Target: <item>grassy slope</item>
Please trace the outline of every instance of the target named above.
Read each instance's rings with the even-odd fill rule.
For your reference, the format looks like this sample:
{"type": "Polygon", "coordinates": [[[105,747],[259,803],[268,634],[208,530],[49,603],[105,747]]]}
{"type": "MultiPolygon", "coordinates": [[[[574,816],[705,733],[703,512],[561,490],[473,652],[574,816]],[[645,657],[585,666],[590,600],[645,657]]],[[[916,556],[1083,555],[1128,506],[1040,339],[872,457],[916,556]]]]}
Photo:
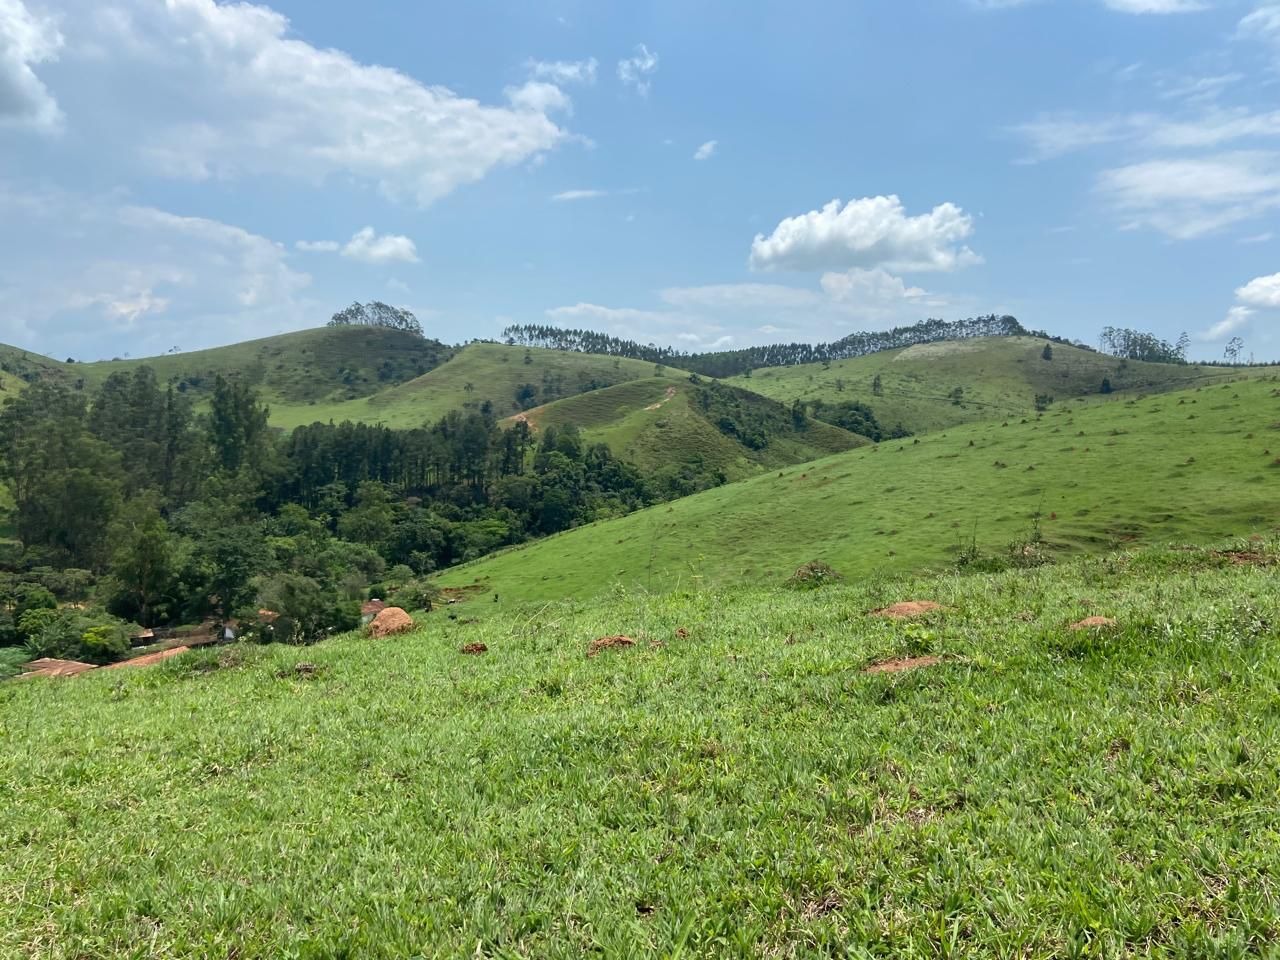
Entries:
{"type": "Polygon", "coordinates": [[[499,418],[515,412],[514,394],[521,384],[532,383],[542,393],[545,376],[559,380],[565,394],[580,392],[591,384],[604,385],[653,376],[653,364],[596,355],[508,346],[490,343],[474,343],[460,349],[451,360],[426,375],[361,400],[276,411],[276,422],[291,427],[320,420],[381,422],[393,427],[416,427],[469,404],[477,406],[489,400],[499,418]],[[530,363],[523,362],[527,353],[530,363]]]}
{"type": "Polygon", "coordinates": [[[706,593],[547,607],[464,626],[435,616],[416,634],[387,641],[343,638],[313,648],[204,651],[153,668],[0,685],[0,955],[48,957],[579,957],[584,956],[1235,957],[1271,955],[1280,933],[1274,883],[1280,868],[1280,738],[1277,571],[1175,552],[1091,560],[1041,571],[829,588],[818,593],[706,593]],[[865,611],[904,598],[934,598],[949,609],[922,624],[891,623],[865,611]],[[902,675],[866,675],[861,668],[883,656],[941,654],[941,665],[902,675]],[[623,631],[639,638],[637,647],[584,657],[589,639],[623,631]],[[1065,625],[1089,613],[1117,617],[1116,632],[1073,634],[1065,625]],[[459,644],[486,642],[485,657],[460,657],[459,644]]]}
{"type": "Polygon", "coordinates": [[[870,405],[886,429],[900,424],[913,433],[941,430],[957,424],[1013,415],[1022,416],[1032,409],[1036,394],[1047,394],[1061,401],[1080,396],[1097,395],[1104,377],[1110,379],[1113,390],[1169,390],[1221,380],[1235,374],[1222,368],[1129,362],[1123,369],[1115,358],[1069,346],[1053,343],[1053,360],[1042,360],[1043,340],[1020,338],[987,338],[917,346],[834,363],[825,371],[820,364],[769,368],[727,381],[789,404],[796,399],[835,402],[856,400],[870,405]],[[963,387],[966,402],[957,407],[947,395],[956,387],[963,387]],[[882,377],[883,396],[874,396],[871,384],[878,373],[882,377]],[[837,380],[844,382],[844,390],[837,389],[837,380]]]}
{"type": "Polygon", "coordinates": [[[194,396],[205,393],[216,375],[245,377],[260,388],[265,400],[282,410],[311,403],[343,400],[370,394],[421,375],[448,356],[448,347],[401,331],[356,327],[323,327],[206,350],[148,358],[79,364],[65,369],[92,389],[114,372],[146,365],[153,368],[161,382],[188,380],[194,396]]]}
{"type": "MultiPolygon", "coordinates": [[[[830,425],[814,422],[804,431],[789,430],[772,438],[766,449],[754,451],[718,430],[690,399],[693,388],[684,378],[650,377],[561,400],[526,412],[523,416],[535,429],[573,424],[579,427],[589,441],[605,443],[619,456],[648,471],[701,458],[705,464],[722,470],[730,480],[752,475],[763,469],[800,463],[860,445],[866,440],[830,425]]],[[[766,402],[751,394],[747,401],[766,402]]]]}
{"type": "Polygon", "coordinates": [[[712,581],[778,582],[803,562],[818,558],[853,576],[949,563],[963,539],[994,551],[1029,533],[1034,513],[1043,512],[1043,534],[1056,554],[1101,550],[1132,539],[1206,541],[1277,523],[1280,402],[1275,380],[1254,379],[1195,391],[1091,404],[1061,404],[1042,418],[969,425],[914,440],[893,441],[712,490],[612,521],[582,528],[449,571],[440,579],[451,586],[478,580],[505,595],[530,599],[594,595],[616,581],[665,590],[696,576],[712,581]]]}
{"type": "Polygon", "coordinates": [[[64,363],[12,346],[0,344],[0,404],[6,397],[18,395],[25,387],[26,382],[24,378],[38,373],[56,376],[61,376],[64,370],[71,369],[64,363]]]}

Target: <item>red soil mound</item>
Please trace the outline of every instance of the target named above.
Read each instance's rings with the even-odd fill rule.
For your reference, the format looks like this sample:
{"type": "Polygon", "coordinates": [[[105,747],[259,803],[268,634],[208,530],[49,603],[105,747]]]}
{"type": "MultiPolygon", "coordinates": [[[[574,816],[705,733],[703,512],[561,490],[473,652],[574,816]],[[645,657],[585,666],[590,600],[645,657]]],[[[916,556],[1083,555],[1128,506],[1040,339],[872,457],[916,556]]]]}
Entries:
{"type": "Polygon", "coordinates": [[[908,619],[922,616],[934,611],[943,609],[940,604],[930,601],[909,601],[896,603],[873,611],[873,615],[896,619],[908,619]]]}
{"type": "Polygon", "coordinates": [[[378,613],[369,625],[369,633],[371,637],[381,638],[404,633],[413,629],[415,625],[414,620],[400,607],[387,607],[378,613]]]}
{"type": "Polygon", "coordinates": [[[587,657],[593,657],[603,650],[618,647],[629,647],[635,645],[636,641],[632,638],[624,635],[602,637],[594,640],[588,645],[587,657]]]}
{"type": "Polygon", "coordinates": [[[460,648],[460,653],[468,655],[478,655],[486,653],[488,650],[487,645],[481,642],[474,642],[466,644],[460,648]]]}
{"type": "Polygon", "coordinates": [[[920,656],[922,657],[900,658],[894,659],[870,665],[864,668],[863,672],[875,674],[882,673],[892,673],[903,672],[935,665],[941,662],[941,658],[937,656],[920,656]]]}

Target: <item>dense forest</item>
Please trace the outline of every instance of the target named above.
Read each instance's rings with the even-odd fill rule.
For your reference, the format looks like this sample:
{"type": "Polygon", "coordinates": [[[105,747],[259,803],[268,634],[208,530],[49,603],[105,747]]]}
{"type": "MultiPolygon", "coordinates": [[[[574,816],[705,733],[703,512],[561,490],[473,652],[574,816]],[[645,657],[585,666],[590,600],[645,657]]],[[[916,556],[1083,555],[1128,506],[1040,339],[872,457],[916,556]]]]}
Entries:
{"type": "Polygon", "coordinates": [[[15,532],[21,547],[0,558],[0,645],[24,643],[32,655],[107,661],[128,650],[129,627],[254,620],[260,610],[270,610],[275,638],[306,641],[356,624],[361,600],[373,594],[420,607],[431,592],[424,578],[433,571],[526,540],[632,510],[667,495],[659,483],[648,482],[601,445],[587,445],[573,428],[547,429],[536,440],[522,422],[505,431],[484,411],[452,413],[434,425],[402,431],[362,424],[314,424],[285,436],[267,426],[268,412],[247,384],[218,378],[206,413],[196,414],[188,398],[143,367],[111,376],[92,397],[54,382],[37,381],[0,411],[1,476],[12,494],[15,532]]]}
{"type": "Polygon", "coordinates": [[[854,333],[832,343],[815,344],[799,343],[762,345],[738,350],[693,354],[651,344],[645,345],[589,330],[565,329],[543,325],[516,325],[505,328],[501,333],[506,343],[623,357],[672,366],[707,376],[722,378],[738,375],[760,368],[848,359],[918,344],[977,337],[1026,335],[1030,333],[1012,316],[996,316],[995,314],[951,322],[934,319],[886,331],[854,333]]]}

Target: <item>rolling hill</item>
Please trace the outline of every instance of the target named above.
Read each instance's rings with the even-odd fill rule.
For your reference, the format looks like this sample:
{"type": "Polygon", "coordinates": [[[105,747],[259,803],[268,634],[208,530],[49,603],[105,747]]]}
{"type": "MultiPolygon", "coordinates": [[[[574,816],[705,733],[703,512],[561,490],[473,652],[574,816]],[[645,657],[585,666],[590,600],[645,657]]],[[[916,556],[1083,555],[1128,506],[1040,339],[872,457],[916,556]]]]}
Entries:
{"type": "Polygon", "coordinates": [[[391,427],[415,427],[441,418],[450,411],[468,406],[479,408],[488,402],[497,417],[509,416],[541,400],[573,395],[627,381],[654,376],[654,365],[640,361],[562,351],[510,346],[476,341],[459,349],[448,361],[424,375],[356,401],[282,406],[273,410],[273,423],[289,428],[307,423],[348,420],[381,423],[391,427]],[[525,391],[523,403],[516,398],[523,387],[525,391]]]}
{"type": "Polygon", "coordinates": [[[21,389],[22,379],[38,375],[53,378],[76,387],[93,391],[113,373],[150,366],[161,383],[175,383],[181,391],[199,400],[207,394],[216,376],[244,379],[259,389],[264,400],[283,411],[321,402],[337,402],[368,396],[426,373],[451,356],[452,348],[402,331],[368,327],[346,326],[311,329],[199,351],[143,358],[74,363],[56,361],[12,347],[0,347],[0,376],[7,389],[21,389]]]}
{"type": "Polygon", "coordinates": [[[1058,343],[1050,344],[1052,359],[1044,359],[1045,340],[1029,337],[987,337],[925,344],[829,363],[766,368],[726,381],[788,404],[795,400],[837,403],[856,401],[869,405],[886,429],[900,425],[912,434],[941,430],[957,424],[1015,416],[1020,418],[1033,410],[1036,395],[1046,395],[1059,401],[1102,394],[1105,379],[1113,392],[1166,391],[1220,381],[1242,373],[1232,368],[1123,361],[1108,355],[1058,343]],[[875,377],[880,376],[880,393],[874,387],[875,377]]]}
{"type": "Polygon", "coordinates": [[[575,425],[589,441],[606,443],[614,454],[652,474],[675,465],[695,465],[701,476],[717,475],[731,481],[756,474],[764,469],[797,464],[869,443],[866,439],[820,421],[808,420],[797,426],[786,407],[752,392],[675,374],[638,380],[559,400],[517,415],[537,431],[554,426],[575,425]]]}
{"type": "Polygon", "coordinates": [[[967,546],[1002,555],[1012,542],[1033,540],[1038,528],[1044,552],[1057,556],[1093,552],[1136,541],[1208,541],[1280,524],[1280,378],[1257,378],[1144,398],[1114,396],[1103,402],[1058,404],[1045,415],[959,426],[938,434],[876,445],[705,492],[605,523],[586,527],[445,572],[440,581],[449,587],[478,583],[505,596],[530,600],[593,596],[614,583],[662,591],[689,582],[778,582],[807,560],[826,560],[844,574],[856,578],[951,564],[967,546]]]}

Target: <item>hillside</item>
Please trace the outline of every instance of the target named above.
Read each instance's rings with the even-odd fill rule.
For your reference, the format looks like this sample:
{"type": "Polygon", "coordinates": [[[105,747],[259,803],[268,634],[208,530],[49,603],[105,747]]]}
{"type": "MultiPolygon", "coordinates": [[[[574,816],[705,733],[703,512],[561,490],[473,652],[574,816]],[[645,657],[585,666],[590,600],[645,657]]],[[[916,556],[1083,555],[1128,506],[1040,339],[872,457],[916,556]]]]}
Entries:
{"type": "Polygon", "coordinates": [[[317,328],[198,351],[143,358],[74,363],[55,361],[11,347],[0,347],[0,377],[6,389],[21,388],[20,377],[46,376],[83,389],[94,390],[113,373],[150,366],[162,384],[171,383],[198,400],[207,394],[216,376],[244,379],[259,389],[265,401],[283,410],[321,402],[335,402],[366,396],[417,377],[449,358],[451,347],[404,332],[381,328],[346,326],[317,328]]]}
{"type": "Polygon", "coordinates": [[[434,613],[417,633],[378,641],[355,635],[304,648],[240,646],[185,654],[160,665],[1,685],[0,955],[18,957],[330,957],[835,956],[1004,958],[1268,956],[1280,933],[1273,886],[1280,864],[1273,803],[1280,789],[1275,642],[1280,603],[1272,554],[1241,565],[1204,551],[1128,554],[1031,571],[830,587],[815,593],[737,590],[545,605],[469,624],[434,613]],[[897,622],[869,613],[897,601],[921,599],[944,605],[922,622],[897,622]],[[630,635],[635,645],[586,655],[595,637],[630,635]],[[1113,628],[1071,630],[1086,615],[1114,618],[1113,628]],[[915,656],[915,671],[890,672],[884,661],[915,656]],[[462,644],[483,644],[486,653],[462,656],[462,644]]]}
{"type": "Polygon", "coordinates": [[[422,376],[357,401],[297,406],[273,410],[273,422],[286,428],[309,423],[346,420],[383,423],[391,427],[413,427],[439,419],[453,410],[490,404],[495,416],[504,417],[549,399],[573,395],[622,382],[654,376],[654,365],[625,359],[482,342],[476,342],[458,349],[450,360],[422,376]]]}
{"type": "Polygon", "coordinates": [[[615,454],[651,474],[679,465],[694,465],[701,476],[720,475],[731,481],[768,469],[805,462],[867,443],[866,439],[821,422],[809,420],[797,427],[786,407],[756,394],[710,382],[695,382],[673,373],[671,377],[650,377],[556,401],[518,415],[537,431],[553,426],[573,425],[581,429],[588,441],[606,443],[615,454]]]}
{"type": "Polygon", "coordinates": [[[1114,357],[1058,343],[1051,344],[1052,360],[1042,358],[1046,341],[1029,337],[991,337],[914,346],[847,360],[761,369],[727,381],[788,404],[797,399],[807,403],[817,399],[832,404],[855,401],[869,405],[886,429],[899,425],[914,435],[939,430],[958,424],[1027,414],[1033,410],[1036,395],[1047,395],[1059,402],[1083,396],[1100,396],[1106,379],[1114,392],[1159,392],[1220,381],[1243,372],[1229,368],[1123,361],[1114,357]],[[875,377],[880,376],[880,392],[874,388],[875,377]]]}
{"type": "Polygon", "coordinates": [[[1142,399],[1116,397],[1105,402],[1058,404],[1044,416],[967,425],[912,440],[891,441],[716,489],[612,521],[583,528],[447,572],[440,580],[451,587],[476,582],[505,596],[532,600],[595,595],[615,583],[664,591],[687,583],[778,582],[807,560],[822,559],[852,578],[949,564],[974,539],[982,551],[1004,553],[1011,542],[1030,539],[1037,513],[1046,552],[1060,556],[1108,549],[1127,542],[1207,541],[1277,524],[1280,481],[1280,379],[1255,379],[1142,399]]]}

